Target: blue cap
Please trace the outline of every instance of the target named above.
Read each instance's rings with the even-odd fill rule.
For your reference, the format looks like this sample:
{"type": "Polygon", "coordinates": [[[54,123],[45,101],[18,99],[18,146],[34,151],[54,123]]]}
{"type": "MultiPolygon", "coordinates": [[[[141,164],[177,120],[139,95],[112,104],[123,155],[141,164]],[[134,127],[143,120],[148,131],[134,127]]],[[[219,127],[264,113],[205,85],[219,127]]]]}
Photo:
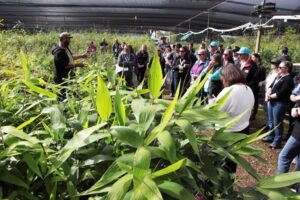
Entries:
{"type": "Polygon", "coordinates": [[[215,41],[213,41],[210,43],[211,44],[209,45],[214,47],[219,46],[219,43],[215,41]]]}
{"type": "Polygon", "coordinates": [[[242,47],[237,53],[238,54],[250,54],[250,49],[246,47],[242,47]]]}

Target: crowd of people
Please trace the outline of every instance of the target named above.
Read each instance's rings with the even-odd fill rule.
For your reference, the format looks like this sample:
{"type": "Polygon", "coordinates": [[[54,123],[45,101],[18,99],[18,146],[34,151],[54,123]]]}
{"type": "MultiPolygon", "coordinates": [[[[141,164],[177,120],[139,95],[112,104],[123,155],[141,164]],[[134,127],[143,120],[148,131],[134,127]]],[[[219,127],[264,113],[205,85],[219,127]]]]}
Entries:
{"type": "MultiPolygon", "coordinates": [[[[208,78],[197,97],[204,103],[212,103],[216,102],[229,91],[231,92],[227,102],[222,106],[221,110],[231,113],[231,118],[244,114],[231,128],[228,128],[228,132],[236,132],[249,134],[249,127],[250,121],[255,119],[259,105],[259,99],[260,93],[264,98],[263,105],[265,116],[265,124],[268,130],[274,130],[261,141],[270,143],[269,147],[273,149],[282,148],[283,132],[283,121],[287,112],[290,112],[290,127],[287,142],[280,154],[278,162],[278,173],[283,173],[289,171],[289,166],[294,158],[296,158],[296,170],[300,168],[300,128],[300,75],[295,75],[292,71],[292,64],[287,47],[281,47],[280,55],[270,61],[270,70],[268,74],[266,68],[262,64],[260,55],[256,53],[251,54],[251,50],[247,47],[229,47],[225,49],[216,41],[211,41],[207,48],[206,43],[202,42],[199,46],[199,50],[194,50],[194,44],[183,45],[178,43],[172,45],[167,42],[166,37],[162,37],[160,42],[157,46],[157,50],[163,75],[166,76],[167,83],[164,86],[169,93],[168,95],[172,98],[180,82],[180,95],[183,95],[189,87],[198,78],[203,79],[206,75],[208,78]]],[[[133,88],[144,80],[146,71],[151,65],[153,58],[149,58],[147,45],[143,44],[137,52],[134,52],[133,47],[129,44],[125,43],[121,43],[116,39],[112,46],[112,53],[116,61],[116,74],[125,78],[126,84],[129,88],[133,88]]],[[[60,43],[53,51],[55,67],[55,83],[59,84],[63,84],[63,79],[67,77],[72,68],[79,67],[84,67],[83,63],[74,64],[74,60],[81,58],[87,58],[87,54],[77,56],[73,56],[68,47],[71,37],[70,33],[65,33],[60,34],[60,43]]],[[[100,48],[103,53],[107,51],[108,44],[104,38],[100,44],[100,48]]],[[[88,53],[97,51],[95,46],[92,41],[88,46],[88,53]]],[[[232,170],[235,171],[235,165],[232,170]]],[[[61,95],[63,96],[64,90],[61,95]]]]}

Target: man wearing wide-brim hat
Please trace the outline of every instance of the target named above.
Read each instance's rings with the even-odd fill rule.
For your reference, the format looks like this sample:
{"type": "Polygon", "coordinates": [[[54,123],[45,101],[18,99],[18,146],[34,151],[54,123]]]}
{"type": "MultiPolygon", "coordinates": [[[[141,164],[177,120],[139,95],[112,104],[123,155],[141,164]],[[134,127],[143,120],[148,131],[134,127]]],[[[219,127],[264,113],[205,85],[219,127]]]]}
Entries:
{"type": "MultiPolygon", "coordinates": [[[[52,53],[54,56],[55,71],[54,72],[54,80],[56,84],[62,84],[69,75],[70,77],[75,75],[73,69],[77,67],[85,67],[86,65],[81,62],[82,63],[75,63],[74,61],[81,58],[87,58],[89,54],[76,55],[75,57],[72,53],[69,48],[69,45],[71,41],[72,35],[67,32],[63,32],[59,34],[59,44],[52,49],[52,53]]],[[[64,99],[65,97],[65,91],[62,91],[61,98],[64,99]]]]}

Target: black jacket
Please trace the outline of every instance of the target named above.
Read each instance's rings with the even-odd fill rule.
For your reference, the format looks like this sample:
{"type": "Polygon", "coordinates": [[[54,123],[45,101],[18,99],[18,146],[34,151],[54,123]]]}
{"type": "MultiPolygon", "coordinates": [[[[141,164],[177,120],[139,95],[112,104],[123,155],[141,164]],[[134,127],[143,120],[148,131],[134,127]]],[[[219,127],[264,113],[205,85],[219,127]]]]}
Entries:
{"type": "Polygon", "coordinates": [[[269,88],[273,89],[272,90],[271,94],[277,93],[276,94],[277,96],[278,97],[274,99],[270,99],[271,103],[273,101],[283,102],[284,103],[288,103],[291,92],[293,88],[293,81],[291,75],[287,75],[281,78],[279,77],[276,78],[270,86],[269,88]]]}
{"type": "MultiPolygon", "coordinates": [[[[54,56],[54,62],[55,66],[54,75],[54,79],[55,83],[59,84],[63,82],[63,79],[68,77],[68,73],[70,72],[70,69],[67,69],[67,65],[69,64],[69,58],[67,54],[65,49],[58,46],[56,46],[52,49],[52,53],[54,56]]],[[[69,50],[71,54],[72,54],[70,50],[69,50]]]]}

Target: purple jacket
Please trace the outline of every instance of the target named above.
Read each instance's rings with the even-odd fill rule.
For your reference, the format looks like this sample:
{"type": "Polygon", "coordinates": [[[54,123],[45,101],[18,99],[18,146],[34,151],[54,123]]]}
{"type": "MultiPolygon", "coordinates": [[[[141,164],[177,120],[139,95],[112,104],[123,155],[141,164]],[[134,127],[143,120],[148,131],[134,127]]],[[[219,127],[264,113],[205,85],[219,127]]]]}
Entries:
{"type": "Polygon", "coordinates": [[[206,60],[203,62],[202,62],[199,60],[197,60],[193,66],[190,71],[190,75],[195,74],[198,76],[199,76],[203,69],[207,67],[209,63],[209,62],[210,61],[206,60]]]}

